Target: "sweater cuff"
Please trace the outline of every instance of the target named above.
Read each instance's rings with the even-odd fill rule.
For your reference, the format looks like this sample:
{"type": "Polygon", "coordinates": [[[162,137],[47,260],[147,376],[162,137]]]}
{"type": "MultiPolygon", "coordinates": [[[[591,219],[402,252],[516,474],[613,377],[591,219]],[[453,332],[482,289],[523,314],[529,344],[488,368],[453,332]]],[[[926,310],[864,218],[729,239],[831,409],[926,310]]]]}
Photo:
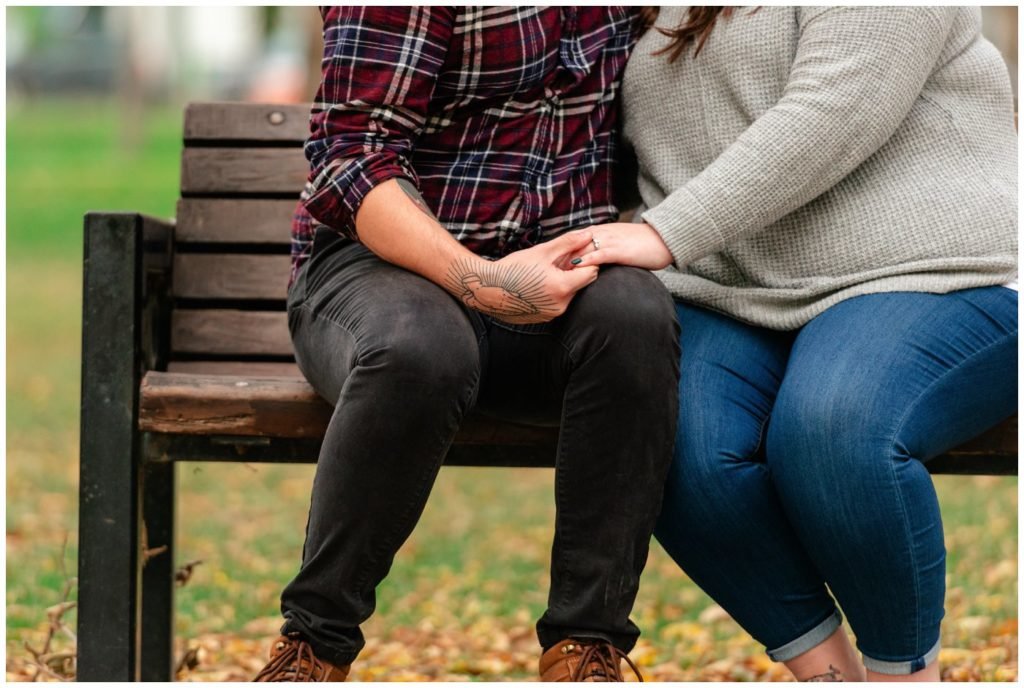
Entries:
{"type": "Polygon", "coordinates": [[[722,250],[725,243],[712,218],[688,190],[681,187],[662,202],[642,213],[641,218],[659,233],[672,255],[675,266],[679,269],[703,257],[722,250]]]}

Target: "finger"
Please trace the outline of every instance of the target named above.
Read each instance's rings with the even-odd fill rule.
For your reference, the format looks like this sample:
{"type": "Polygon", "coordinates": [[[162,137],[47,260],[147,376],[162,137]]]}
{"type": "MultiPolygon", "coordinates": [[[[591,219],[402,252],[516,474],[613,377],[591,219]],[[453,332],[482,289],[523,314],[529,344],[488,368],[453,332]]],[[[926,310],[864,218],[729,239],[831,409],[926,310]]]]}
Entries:
{"type": "Polygon", "coordinates": [[[543,244],[552,256],[558,258],[575,252],[581,249],[592,241],[593,235],[590,230],[576,230],[564,234],[543,244]]]}
{"type": "Polygon", "coordinates": [[[582,248],[572,253],[569,257],[570,260],[574,260],[582,257],[597,250],[594,246],[593,242],[591,241],[582,248]]]}
{"type": "Polygon", "coordinates": [[[574,269],[565,273],[568,285],[574,293],[587,286],[597,279],[599,268],[595,266],[590,267],[574,269]]]}
{"type": "Polygon", "coordinates": [[[570,262],[572,259],[572,254],[568,254],[558,258],[554,263],[554,266],[560,270],[570,270],[574,268],[574,265],[570,262]]]}
{"type": "Polygon", "coordinates": [[[587,243],[584,247],[571,253],[564,255],[556,261],[556,265],[563,269],[571,270],[581,263],[579,259],[595,250],[592,241],[587,243]]]}
{"type": "Polygon", "coordinates": [[[581,268],[598,266],[605,264],[620,262],[619,257],[614,249],[602,248],[601,249],[590,251],[579,257],[579,262],[574,264],[577,271],[581,268]]]}

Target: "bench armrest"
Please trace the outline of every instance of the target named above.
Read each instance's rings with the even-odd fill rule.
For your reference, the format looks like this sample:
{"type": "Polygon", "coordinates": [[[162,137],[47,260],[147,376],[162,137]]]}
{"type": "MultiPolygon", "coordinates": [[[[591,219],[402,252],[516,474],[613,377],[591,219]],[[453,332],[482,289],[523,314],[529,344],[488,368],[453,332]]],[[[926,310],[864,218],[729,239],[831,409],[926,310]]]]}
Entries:
{"type": "Polygon", "coordinates": [[[173,221],[163,220],[136,213],[109,213],[94,212],[86,214],[84,222],[83,307],[82,335],[83,395],[86,391],[84,369],[100,365],[104,378],[114,373],[114,358],[118,359],[117,374],[124,376],[130,371],[137,382],[146,370],[165,368],[168,354],[170,326],[170,296],[174,226],[173,221]]]}

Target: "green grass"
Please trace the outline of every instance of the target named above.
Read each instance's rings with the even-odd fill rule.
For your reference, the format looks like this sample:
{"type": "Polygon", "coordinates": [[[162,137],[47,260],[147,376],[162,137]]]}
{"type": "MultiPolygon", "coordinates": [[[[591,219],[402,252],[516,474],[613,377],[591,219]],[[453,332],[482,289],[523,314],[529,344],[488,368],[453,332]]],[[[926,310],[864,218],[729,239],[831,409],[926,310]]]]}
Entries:
{"type": "Polygon", "coordinates": [[[7,193],[8,261],[49,258],[80,262],[82,246],[82,215],[89,210],[135,210],[162,217],[173,216],[177,193],[181,136],[181,112],[176,108],[159,108],[131,118],[120,114],[115,101],[47,101],[39,103],[8,102],[7,129],[7,193]],[[126,139],[131,128],[138,127],[138,146],[129,146],[126,139]]]}
{"type": "MultiPolygon", "coordinates": [[[[173,216],[177,187],[181,111],[163,108],[145,116],[143,145],[133,153],[119,147],[117,107],[110,103],[46,102],[8,105],[7,416],[7,623],[9,656],[24,655],[19,643],[40,639],[47,606],[57,603],[66,575],[74,575],[77,537],[77,480],[82,214],[91,209],[136,210],[159,216],[173,216]],[[60,560],[64,539],[68,542],[63,568],[60,560]]],[[[553,508],[552,472],[542,470],[444,469],[418,529],[399,555],[389,578],[380,586],[378,613],[368,626],[368,635],[379,636],[429,620],[438,628],[529,628],[545,606],[553,508]]],[[[191,582],[177,592],[177,632],[185,639],[222,631],[263,638],[268,626],[250,623],[276,616],[280,590],[293,574],[299,561],[313,470],[312,466],[181,464],[177,563],[201,559],[191,582]]],[[[960,648],[985,647],[997,627],[1016,620],[1017,485],[1015,478],[942,478],[937,479],[949,550],[946,646],[960,648]]],[[[753,657],[760,652],[732,622],[720,622],[703,636],[694,622],[711,603],[656,546],[643,581],[634,617],[662,659],[681,667],[706,665],[727,653],[753,657]]]]}

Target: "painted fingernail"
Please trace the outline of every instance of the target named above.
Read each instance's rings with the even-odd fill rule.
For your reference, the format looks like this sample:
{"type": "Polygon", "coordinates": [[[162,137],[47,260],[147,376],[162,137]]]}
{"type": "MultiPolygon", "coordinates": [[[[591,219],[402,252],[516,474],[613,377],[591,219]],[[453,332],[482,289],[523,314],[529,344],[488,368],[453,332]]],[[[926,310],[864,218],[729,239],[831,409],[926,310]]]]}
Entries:
{"type": "Polygon", "coordinates": [[[582,262],[582,258],[576,258],[571,261],[572,266],[573,265],[578,265],[582,262]]]}

